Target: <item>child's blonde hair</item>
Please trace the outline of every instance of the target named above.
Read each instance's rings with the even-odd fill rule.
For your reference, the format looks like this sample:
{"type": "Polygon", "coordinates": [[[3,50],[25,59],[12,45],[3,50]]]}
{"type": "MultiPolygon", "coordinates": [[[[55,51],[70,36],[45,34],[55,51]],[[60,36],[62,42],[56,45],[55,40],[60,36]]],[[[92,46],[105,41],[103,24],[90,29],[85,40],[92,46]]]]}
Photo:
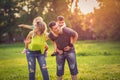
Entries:
{"type": "Polygon", "coordinates": [[[43,22],[43,18],[39,16],[35,18],[34,18],[33,22],[33,26],[35,26],[36,22],[39,21],[43,22]]]}
{"type": "MultiPolygon", "coordinates": [[[[38,30],[39,28],[40,34],[47,34],[47,26],[45,22],[44,22],[42,17],[38,16],[39,17],[34,18],[33,22],[33,26],[35,26],[39,27],[38,30]]],[[[32,35],[33,38],[36,34],[37,33],[33,33],[33,37],[32,35]]]]}
{"type": "Polygon", "coordinates": [[[41,21],[37,21],[35,26],[37,26],[42,35],[43,34],[47,32],[47,28],[46,23],[41,21]]]}

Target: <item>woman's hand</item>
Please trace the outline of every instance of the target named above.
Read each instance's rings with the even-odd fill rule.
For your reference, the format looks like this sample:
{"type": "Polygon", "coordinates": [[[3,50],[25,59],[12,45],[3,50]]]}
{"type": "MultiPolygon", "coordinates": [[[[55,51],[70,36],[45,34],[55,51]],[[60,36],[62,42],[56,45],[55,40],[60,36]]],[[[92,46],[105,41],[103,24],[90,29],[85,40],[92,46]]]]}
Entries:
{"type": "Polygon", "coordinates": [[[28,39],[24,40],[25,45],[26,44],[28,44],[32,41],[29,39],[28,39]]]}

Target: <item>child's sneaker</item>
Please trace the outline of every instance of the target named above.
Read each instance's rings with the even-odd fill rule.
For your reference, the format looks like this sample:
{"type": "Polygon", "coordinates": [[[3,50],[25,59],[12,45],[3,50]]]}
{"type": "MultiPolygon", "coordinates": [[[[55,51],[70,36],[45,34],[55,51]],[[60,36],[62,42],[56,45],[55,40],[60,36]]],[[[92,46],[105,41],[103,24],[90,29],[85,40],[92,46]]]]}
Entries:
{"type": "Polygon", "coordinates": [[[26,54],[26,50],[25,47],[21,53],[23,54],[26,54]]]}
{"type": "Polygon", "coordinates": [[[57,52],[54,52],[50,55],[52,56],[56,56],[57,52]]]}

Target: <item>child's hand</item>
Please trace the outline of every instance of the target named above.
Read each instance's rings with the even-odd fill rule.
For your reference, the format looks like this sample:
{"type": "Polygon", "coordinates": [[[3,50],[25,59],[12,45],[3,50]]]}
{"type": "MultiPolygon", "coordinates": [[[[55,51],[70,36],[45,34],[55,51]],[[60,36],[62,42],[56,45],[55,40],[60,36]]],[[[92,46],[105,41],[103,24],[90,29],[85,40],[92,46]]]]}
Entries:
{"type": "Polygon", "coordinates": [[[25,25],[21,24],[19,25],[17,26],[19,27],[23,27],[25,25]]]}
{"type": "Polygon", "coordinates": [[[21,53],[23,54],[26,54],[26,49],[25,47],[21,53]]]}

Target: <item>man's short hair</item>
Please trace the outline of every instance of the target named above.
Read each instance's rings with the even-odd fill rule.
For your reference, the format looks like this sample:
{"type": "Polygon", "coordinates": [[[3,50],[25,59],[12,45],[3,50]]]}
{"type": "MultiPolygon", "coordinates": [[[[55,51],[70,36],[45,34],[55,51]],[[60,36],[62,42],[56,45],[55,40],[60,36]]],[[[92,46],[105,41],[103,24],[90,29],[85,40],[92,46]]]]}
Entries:
{"type": "Polygon", "coordinates": [[[56,22],[55,21],[51,21],[49,24],[50,29],[51,28],[56,25],[56,22]]]}
{"type": "Polygon", "coordinates": [[[64,17],[63,16],[59,16],[58,15],[57,20],[62,21],[64,20],[64,17]]]}

